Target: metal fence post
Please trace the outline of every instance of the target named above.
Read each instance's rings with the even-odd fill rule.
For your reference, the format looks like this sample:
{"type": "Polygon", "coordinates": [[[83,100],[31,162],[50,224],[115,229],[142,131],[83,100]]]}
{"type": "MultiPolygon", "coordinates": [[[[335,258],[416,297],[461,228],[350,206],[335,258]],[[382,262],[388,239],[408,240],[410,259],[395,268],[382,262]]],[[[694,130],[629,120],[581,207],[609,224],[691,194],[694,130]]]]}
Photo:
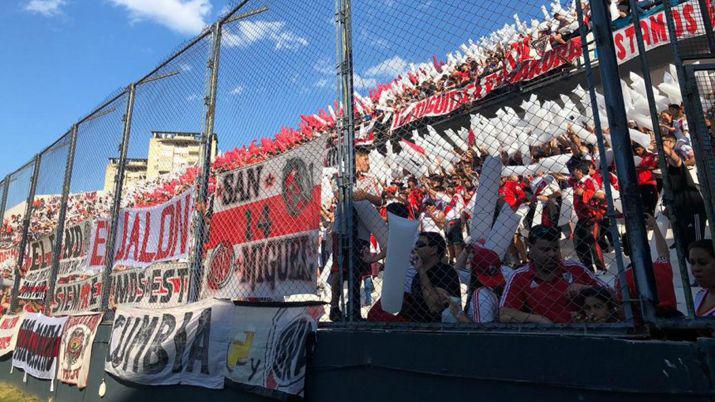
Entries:
{"type": "Polygon", "coordinates": [[[643,319],[647,322],[655,322],[655,307],[656,302],[655,281],[647,236],[643,220],[643,212],[631,148],[631,141],[628,129],[626,113],[612,33],[612,29],[605,2],[598,0],[591,0],[592,28],[596,41],[600,65],[600,72],[605,98],[609,100],[606,105],[614,157],[616,165],[626,226],[631,247],[631,258],[642,304],[643,319]]]}
{"type": "MultiPolygon", "coordinates": [[[[678,46],[676,29],[671,8],[670,0],[664,0],[663,2],[671,50],[673,55],[674,63],[678,76],[678,81],[683,100],[683,105],[689,122],[696,121],[695,111],[692,102],[693,90],[686,82],[687,78],[678,46]]],[[[700,183],[700,190],[704,200],[706,213],[712,239],[715,240],[715,214],[711,189],[711,174],[707,171],[707,167],[704,155],[712,150],[704,150],[697,133],[691,133],[691,139],[695,156],[698,175],[700,183]]]]}
{"type": "Polygon", "coordinates": [[[0,236],[4,236],[4,230],[3,232],[4,224],[4,219],[6,207],[8,193],[10,180],[10,175],[7,175],[3,180],[3,195],[0,199],[0,223],[2,223],[3,227],[0,228],[0,236]]]}
{"type": "MultiPolygon", "coordinates": [[[[338,88],[339,98],[343,104],[343,112],[339,119],[338,138],[338,169],[340,180],[339,186],[341,195],[341,202],[337,204],[340,211],[341,245],[338,258],[341,263],[339,271],[342,277],[342,269],[347,263],[348,279],[348,307],[342,311],[347,314],[349,321],[353,321],[360,310],[360,299],[355,300],[352,289],[360,284],[356,282],[354,262],[355,257],[353,231],[353,206],[352,197],[355,180],[354,139],[355,134],[354,117],[353,73],[352,54],[351,7],[351,0],[336,0],[337,16],[337,40],[338,74],[340,78],[338,88]]],[[[342,291],[343,278],[339,277],[339,285],[342,291]]]]}
{"type": "Polygon", "coordinates": [[[124,127],[122,141],[120,147],[120,155],[117,173],[115,177],[115,185],[113,198],[111,222],[109,227],[105,252],[105,268],[102,278],[102,289],[101,310],[105,311],[108,309],[111,285],[111,273],[114,261],[114,252],[118,220],[121,204],[121,195],[123,186],[124,174],[130,137],[133,112],[136,88],[136,84],[133,83],[128,86],[128,97],[125,115],[124,116],[124,127]]]}
{"type": "MultiPolygon", "coordinates": [[[[674,213],[672,212],[674,199],[671,180],[669,175],[664,173],[668,170],[663,144],[662,133],[659,127],[660,122],[654,95],[649,63],[645,47],[643,35],[640,23],[641,17],[636,0],[630,0],[630,4],[639,56],[646,94],[657,147],[659,167],[662,173],[663,187],[663,201],[667,208],[667,216],[673,228],[677,227],[677,219],[674,213]]],[[[683,246],[681,236],[676,236],[674,231],[674,237],[680,274],[683,281],[683,285],[687,286],[687,281],[688,275],[685,257],[686,252],[683,246]]],[[[693,299],[691,292],[684,292],[688,316],[692,318],[694,314],[693,299]]]]}
{"type": "MultiPolygon", "coordinates": [[[[625,267],[617,222],[617,215],[614,207],[612,190],[608,180],[610,174],[605,156],[601,157],[600,162],[601,175],[604,179],[604,188],[607,199],[608,215],[611,222],[609,229],[612,236],[616,263],[620,280],[621,293],[625,299],[630,299],[631,297],[628,285],[624,275],[625,271],[625,267]]],[[[587,36],[587,31],[584,22],[582,6],[580,1],[575,2],[577,14],[579,21],[579,33],[581,38],[583,50],[584,64],[587,79],[597,141],[600,155],[606,155],[606,151],[597,100],[590,56],[588,47],[587,36]]],[[[633,319],[633,311],[630,303],[624,303],[624,307],[625,319],[631,323],[633,319]]]]}
{"type": "Polygon", "coordinates": [[[3,196],[1,200],[0,201],[0,220],[4,221],[4,214],[6,209],[7,197],[9,188],[10,180],[10,174],[3,179],[3,196]]]}
{"type": "Polygon", "coordinates": [[[68,204],[68,198],[70,190],[76,146],[78,126],[76,123],[71,129],[69,150],[66,163],[60,209],[58,217],[58,221],[53,249],[53,254],[52,265],[45,302],[45,314],[49,315],[51,311],[51,304],[54,298],[54,294],[61,256],[66,215],[68,204]]]}
{"type": "Polygon", "coordinates": [[[197,203],[203,203],[204,208],[197,213],[194,237],[194,251],[193,264],[191,272],[191,282],[189,292],[189,301],[196,301],[199,297],[203,274],[202,264],[203,248],[206,232],[205,213],[208,212],[209,205],[208,194],[208,185],[211,172],[212,145],[214,131],[218,81],[218,76],[220,64],[220,58],[222,31],[222,22],[216,22],[212,28],[212,53],[207,65],[210,70],[210,78],[207,95],[205,99],[206,111],[204,129],[202,137],[201,154],[202,167],[197,198],[197,203]]]}
{"type": "Polygon", "coordinates": [[[18,251],[18,259],[15,268],[14,282],[12,292],[10,311],[14,311],[17,309],[20,281],[21,268],[24,262],[25,250],[27,245],[31,220],[32,209],[37,183],[41,161],[41,154],[37,154],[34,161],[33,173],[31,180],[31,185],[28,194],[23,223],[23,231],[21,240],[18,251]]]}

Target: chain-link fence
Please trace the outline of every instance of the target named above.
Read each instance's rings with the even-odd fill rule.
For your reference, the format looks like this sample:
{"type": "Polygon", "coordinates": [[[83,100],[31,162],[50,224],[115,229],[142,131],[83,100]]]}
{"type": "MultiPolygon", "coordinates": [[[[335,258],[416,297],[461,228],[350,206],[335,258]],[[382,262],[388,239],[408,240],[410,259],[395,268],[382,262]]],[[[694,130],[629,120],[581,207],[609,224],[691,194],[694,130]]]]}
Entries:
{"type": "MultiPolygon", "coordinates": [[[[214,296],[252,302],[324,301],[326,321],[456,325],[593,324],[610,323],[627,327],[652,318],[695,314],[688,273],[688,244],[704,236],[707,216],[679,203],[696,159],[676,134],[684,135],[680,73],[663,51],[664,4],[616,1],[609,4],[516,2],[370,0],[350,5],[349,1],[301,3],[293,1],[243,1],[174,53],[149,74],[113,96],[27,166],[3,180],[2,283],[15,281],[15,300],[58,314],[110,308],[122,303],[160,308],[214,296]],[[606,107],[617,92],[623,111],[606,107]],[[643,38],[632,40],[635,25],[645,25],[643,38]],[[640,69],[645,61],[654,71],[640,69]]],[[[712,86],[701,90],[704,110],[710,110],[712,86]]],[[[677,4],[687,22],[689,1],[677,4]]],[[[698,28],[689,39],[710,38],[698,28]]]]}

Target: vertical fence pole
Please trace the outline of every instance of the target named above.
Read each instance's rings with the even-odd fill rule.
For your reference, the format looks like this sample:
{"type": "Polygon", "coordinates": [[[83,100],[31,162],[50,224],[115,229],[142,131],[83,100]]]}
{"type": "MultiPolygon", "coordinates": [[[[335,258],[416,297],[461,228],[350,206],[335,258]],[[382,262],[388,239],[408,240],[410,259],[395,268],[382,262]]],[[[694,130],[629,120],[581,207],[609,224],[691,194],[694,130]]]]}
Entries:
{"type": "MultiPolygon", "coordinates": [[[[343,113],[340,119],[338,134],[338,155],[339,163],[338,168],[340,180],[339,185],[342,199],[338,206],[341,210],[342,223],[340,221],[341,243],[339,261],[347,263],[348,273],[348,303],[347,310],[348,318],[351,322],[360,315],[360,303],[359,292],[353,292],[354,287],[359,287],[358,279],[355,274],[354,260],[355,256],[353,232],[353,204],[352,197],[355,180],[354,139],[354,104],[351,26],[351,5],[350,0],[337,0],[338,25],[338,72],[340,76],[339,98],[343,104],[343,113]],[[354,293],[358,293],[357,300],[354,293]]],[[[342,277],[339,285],[342,291],[342,277]]],[[[344,265],[339,269],[340,273],[344,265]]]]}
{"type": "MultiPolygon", "coordinates": [[[[663,145],[662,133],[659,127],[660,123],[653,88],[649,64],[640,23],[641,18],[637,0],[630,0],[630,4],[637,44],[639,53],[639,57],[650,114],[657,147],[659,167],[662,173],[663,187],[663,199],[664,203],[667,208],[667,215],[673,229],[677,227],[677,219],[673,211],[673,202],[674,198],[670,176],[667,174],[668,168],[663,145]]],[[[678,260],[679,269],[684,288],[687,288],[688,275],[684,249],[681,237],[673,230],[674,238],[678,260]]],[[[684,292],[688,317],[692,318],[694,314],[693,299],[691,292],[684,292]]]]}
{"type": "Polygon", "coordinates": [[[710,17],[710,13],[708,9],[708,5],[712,6],[711,1],[702,0],[698,0],[699,8],[701,13],[703,25],[705,30],[706,37],[708,42],[708,46],[710,53],[710,57],[715,56],[715,32],[713,32],[713,22],[710,17]]]}
{"type": "MultiPolygon", "coordinates": [[[[689,122],[693,122],[697,121],[692,101],[692,97],[698,95],[691,85],[688,85],[687,77],[678,45],[677,34],[675,24],[673,18],[670,0],[664,0],[663,2],[671,49],[673,56],[674,63],[678,76],[678,81],[682,96],[687,118],[689,122]]],[[[700,190],[704,199],[707,218],[712,239],[715,240],[715,213],[710,185],[712,184],[711,179],[711,174],[707,169],[705,161],[708,156],[706,156],[711,150],[704,150],[697,132],[691,132],[691,139],[696,160],[697,172],[700,184],[700,190]]]]}
{"type": "Polygon", "coordinates": [[[51,314],[51,304],[54,298],[54,292],[60,263],[66,214],[68,205],[68,199],[73,169],[76,146],[78,125],[76,123],[71,129],[69,150],[66,163],[61,202],[53,249],[53,254],[52,265],[45,302],[45,315],[51,314]]]}
{"type": "MultiPolygon", "coordinates": [[[[601,174],[604,184],[604,190],[607,198],[608,214],[610,221],[609,229],[613,239],[613,243],[621,293],[626,300],[630,299],[631,297],[627,282],[624,275],[625,271],[625,267],[617,222],[617,216],[613,201],[613,196],[609,180],[610,174],[606,158],[606,151],[597,100],[590,56],[588,47],[587,32],[584,22],[584,17],[581,2],[578,0],[575,3],[579,25],[579,32],[582,43],[584,62],[594,122],[595,129],[600,157],[600,164],[601,174]]],[[[624,303],[625,320],[632,323],[633,317],[633,313],[631,303],[624,303]]]]}
{"type": "Polygon", "coordinates": [[[9,188],[10,180],[10,175],[9,175],[4,178],[3,183],[3,196],[1,200],[0,201],[0,219],[4,224],[4,216],[6,208],[7,198],[9,188]]]}
{"type": "Polygon", "coordinates": [[[613,150],[621,192],[623,211],[631,249],[631,260],[633,264],[641,301],[644,321],[652,323],[655,319],[654,305],[656,305],[655,280],[652,269],[652,263],[647,236],[643,220],[643,212],[631,148],[631,141],[627,124],[627,119],[612,34],[612,28],[605,2],[598,0],[591,0],[592,19],[593,23],[592,28],[596,42],[600,65],[600,73],[605,97],[608,101],[606,105],[613,150]]]}
{"type": "Polygon", "coordinates": [[[114,262],[114,252],[119,213],[121,205],[121,195],[123,187],[124,176],[130,137],[132,120],[136,89],[136,84],[133,83],[128,86],[128,97],[126,109],[124,117],[124,124],[122,141],[120,147],[120,155],[117,173],[115,177],[115,185],[113,197],[112,212],[110,225],[108,231],[105,253],[105,267],[102,278],[102,289],[101,310],[104,311],[108,310],[111,285],[111,273],[114,262]]]}
{"type": "Polygon", "coordinates": [[[208,185],[211,172],[211,162],[215,121],[215,116],[220,58],[222,31],[222,22],[216,22],[212,28],[212,52],[208,62],[208,68],[210,72],[210,79],[205,100],[206,112],[205,116],[204,131],[202,136],[201,153],[202,169],[200,177],[196,204],[203,203],[203,213],[197,213],[194,237],[193,265],[191,272],[191,283],[189,291],[189,301],[198,301],[203,276],[202,261],[206,227],[204,214],[209,210],[208,185]]]}
{"type": "Polygon", "coordinates": [[[37,154],[34,160],[33,175],[32,173],[31,184],[27,198],[22,231],[23,229],[22,236],[18,251],[18,259],[15,268],[14,282],[12,292],[10,311],[16,311],[18,304],[18,300],[21,268],[24,263],[25,250],[28,242],[31,219],[32,209],[37,183],[41,161],[41,154],[37,154]]]}
{"type": "Polygon", "coordinates": [[[3,195],[0,201],[0,223],[2,223],[2,227],[0,227],[0,237],[7,235],[4,231],[4,219],[6,207],[8,193],[10,180],[11,175],[7,175],[3,180],[3,195]]]}

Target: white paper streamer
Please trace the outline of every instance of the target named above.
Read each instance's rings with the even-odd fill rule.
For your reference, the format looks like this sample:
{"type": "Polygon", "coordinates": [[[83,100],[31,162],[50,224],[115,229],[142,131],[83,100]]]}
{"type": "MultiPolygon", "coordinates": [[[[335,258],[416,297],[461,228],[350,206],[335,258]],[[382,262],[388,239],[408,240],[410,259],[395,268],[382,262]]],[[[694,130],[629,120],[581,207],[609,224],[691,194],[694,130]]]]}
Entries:
{"type": "Polygon", "coordinates": [[[388,213],[389,227],[389,234],[381,294],[381,301],[382,309],[386,312],[394,314],[399,313],[402,307],[405,277],[410,261],[410,256],[417,238],[419,225],[419,220],[411,221],[388,213]]]}
{"type": "Polygon", "coordinates": [[[357,213],[360,220],[376,238],[382,250],[387,247],[388,229],[387,225],[375,207],[369,201],[363,200],[354,202],[353,205],[357,213]]]}
{"type": "Polygon", "coordinates": [[[512,242],[517,229],[523,216],[514,212],[508,204],[504,204],[484,245],[484,248],[492,250],[498,255],[500,259],[503,258],[509,246],[512,242]]]}
{"type": "Polygon", "coordinates": [[[470,223],[470,236],[473,241],[484,240],[490,230],[498,197],[498,193],[500,181],[501,163],[500,158],[492,157],[487,157],[483,164],[480,177],[479,185],[474,196],[475,200],[470,223]]]}

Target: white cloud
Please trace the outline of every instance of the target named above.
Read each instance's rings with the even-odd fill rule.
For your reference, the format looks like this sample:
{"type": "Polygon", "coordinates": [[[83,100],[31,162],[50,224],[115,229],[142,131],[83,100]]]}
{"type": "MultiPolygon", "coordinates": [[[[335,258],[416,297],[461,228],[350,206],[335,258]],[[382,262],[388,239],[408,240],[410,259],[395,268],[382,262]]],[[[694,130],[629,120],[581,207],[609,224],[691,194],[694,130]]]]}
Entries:
{"type": "Polygon", "coordinates": [[[193,101],[197,100],[199,97],[199,96],[195,94],[191,94],[185,99],[190,102],[193,101]]]}
{"type": "Polygon", "coordinates": [[[24,9],[31,12],[41,14],[48,17],[61,14],[60,8],[66,4],[66,0],[31,0],[25,5],[24,9]]]}
{"type": "Polygon", "coordinates": [[[387,77],[394,78],[408,71],[410,64],[398,56],[395,56],[365,70],[365,75],[369,77],[387,77]]]}
{"type": "Polygon", "coordinates": [[[371,89],[377,86],[378,82],[375,78],[369,78],[363,77],[356,73],[353,78],[353,84],[354,88],[358,90],[362,90],[371,89]]]}
{"type": "Polygon", "coordinates": [[[198,34],[207,24],[205,20],[208,16],[212,7],[210,0],[109,0],[112,4],[126,8],[129,12],[132,22],[147,20],[156,22],[182,34],[198,34]]]}
{"type": "Polygon", "coordinates": [[[280,50],[284,49],[291,50],[295,50],[308,45],[308,40],[292,32],[285,27],[285,22],[279,21],[255,21],[241,20],[229,30],[224,32],[223,37],[223,43],[231,47],[235,46],[246,47],[263,40],[269,40],[273,42],[276,50],[280,50]]]}
{"type": "Polygon", "coordinates": [[[188,72],[192,70],[194,68],[189,64],[185,63],[181,63],[180,66],[181,70],[184,72],[188,72]]]}
{"type": "Polygon", "coordinates": [[[337,70],[336,71],[335,61],[328,58],[320,58],[314,66],[315,71],[316,71],[323,75],[335,75],[337,70]]]}
{"type": "Polygon", "coordinates": [[[244,87],[240,85],[235,86],[230,92],[231,95],[239,95],[244,92],[244,87]]]}

